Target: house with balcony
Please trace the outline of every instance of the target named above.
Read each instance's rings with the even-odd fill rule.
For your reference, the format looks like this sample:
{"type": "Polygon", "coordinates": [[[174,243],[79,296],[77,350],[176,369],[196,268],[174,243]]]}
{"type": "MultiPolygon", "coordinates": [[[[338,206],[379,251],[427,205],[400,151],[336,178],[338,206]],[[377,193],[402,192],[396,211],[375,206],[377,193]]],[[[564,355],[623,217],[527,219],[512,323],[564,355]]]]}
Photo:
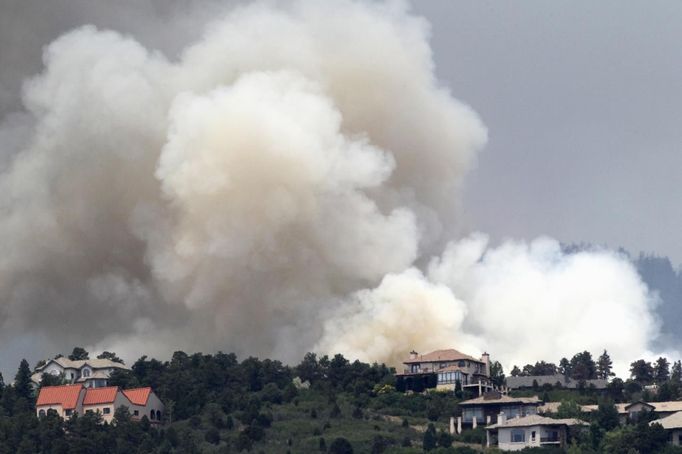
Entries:
{"type": "Polygon", "coordinates": [[[424,354],[420,354],[415,351],[410,352],[410,356],[403,361],[404,367],[403,372],[396,374],[397,382],[397,388],[401,390],[421,392],[425,389],[433,388],[444,391],[454,391],[458,384],[464,390],[468,389],[477,395],[496,389],[490,377],[490,361],[489,354],[485,353],[479,359],[453,349],[443,349],[424,354]]]}
{"type": "Polygon", "coordinates": [[[570,429],[574,427],[589,426],[589,423],[575,419],[554,419],[537,415],[531,415],[507,419],[503,412],[497,416],[497,423],[486,427],[486,443],[488,447],[496,447],[503,451],[519,451],[526,448],[539,447],[551,447],[566,448],[571,434],[570,429]]]}
{"type": "Polygon", "coordinates": [[[65,357],[60,357],[49,360],[41,366],[36,368],[31,378],[33,384],[37,387],[41,382],[43,374],[63,377],[64,381],[69,384],[82,383],[84,387],[89,388],[107,387],[108,383],[108,379],[115,370],[131,370],[125,364],[105,359],[70,360],[65,357]]]}
{"type": "Polygon", "coordinates": [[[164,405],[150,387],[122,390],[117,387],[85,387],[83,383],[57,386],[45,386],[40,389],[36,403],[36,413],[38,417],[45,417],[49,410],[55,411],[62,419],[67,419],[76,414],[83,415],[87,413],[100,413],[104,422],[111,423],[114,417],[115,411],[120,407],[127,408],[133,420],[140,420],[146,416],[152,424],[158,425],[162,423],[164,415],[164,405]]]}
{"type": "Polygon", "coordinates": [[[537,396],[529,397],[513,397],[501,394],[499,391],[490,391],[476,398],[461,402],[457,405],[461,411],[461,421],[462,425],[470,426],[475,428],[479,425],[488,425],[497,423],[498,415],[503,414],[508,418],[524,417],[538,414],[538,409],[542,402],[537,396]]]}

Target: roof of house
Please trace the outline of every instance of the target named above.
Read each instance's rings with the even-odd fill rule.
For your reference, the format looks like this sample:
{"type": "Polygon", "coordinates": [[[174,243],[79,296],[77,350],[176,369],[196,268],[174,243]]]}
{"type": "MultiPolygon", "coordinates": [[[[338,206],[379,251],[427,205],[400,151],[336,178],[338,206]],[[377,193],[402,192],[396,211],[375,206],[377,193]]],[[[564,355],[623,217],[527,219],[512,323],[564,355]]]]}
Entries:
{"type": "Polygon", "coordinates": [[[481,360],[465,354],[453,349],[443,349],[441,350],[437,350],[423,355],[419,355],[415,358],[409,358],[403,361],[404,364],[427,362],[450,361],[467,360],[484,364],[481,360]]]}
{"type": "Polygon", "coordinates": [[[72,409],[76,408],[79,399],[80,393],[84,388],[81,384],[72,384],[74,385],[51,386],[41,387],[36,404],[36,406],[53,405],[60,405],[65,409],[72,409]]]}
{"type": "Polygon", "coordinates": [[[555,419],[537,415],[529,415],[527,416],[508,419],[503,423],[494,424],[486,427],[486,429],[492,429],[535,426],[539,425],[546,426],[563,426],[590,425],[587,422],[572,418],[568,419],[555,419]]]}
{"type": "MultiPolygon", "coordinates": [[[[659,413],[670,413],[682,411],[682,401],[649,402],[640,401],[632,403],[622,403],[614,404],[619,414],[627,414],[632,406],[639,404],[650,407],[652,411],[659,413]]],[[[580,408],[585,412],[590,412],[598,410],[598,405],[584,405],[580,408]]]]}
{"type": "Polygon", "coordinates": [[[36,371],[42,370],[51,363],[54,362],[58,364],[63,368],[80,369],[86,365],[94,369],[110,368],[114,368],[130,370],[130,368],[124,364],[106,359],[69,360],[67,357],[60,357],[49,360],[43,365],[37,368],[36,371]]]}
{"type": "MultiPolygon", "coordinates": [[[[558,382],[565,388],[578,388],[582,382],[561,374],[554,374],[554,375],[512,376],[506,378],[506,384],[509,389],[528,388],[535,386],[542,386],[546,384],[554,385],[558,382]]],[[[605,389],[608,384],[608,380],[598,379],[584,380],[585,387],[593,386],[598,389],[605,389]]]]}
{"type": "Polygon", "coordinates": [[[536,396],[528,397],[514,397],[503,395],[492,396],[487,393],[482,396],[472,399],[464,401],[459,403],[460,406],[471,406],[490,405],[513,404],[536,404],[538,405],[542,403],[540,399],[536,396]]]}
{"type": "Polygon", "coordinates": [[[143,406],[147,404],[150,395],[152,391],[152,387],[147,387],[143,388],[137,388],[133,389],[123,390],[124,395],[130,400],[132,404],[143,406]]]}
{"type": "Polygon", "coordinates": [[[679,411],[660,419],[656,420],[650,422],[650,424],[658,424],[662,425],[664,429],[678,429],[682,428],[682,411],[679,411]]]}
{"type": "Polygon", "coordinates": [[[114,402],[119,391],[119,387],[103,387],[99,388],[87,388],[83,403],[84,406],[89,405],[94,405],[112,403],[114,402]]]}

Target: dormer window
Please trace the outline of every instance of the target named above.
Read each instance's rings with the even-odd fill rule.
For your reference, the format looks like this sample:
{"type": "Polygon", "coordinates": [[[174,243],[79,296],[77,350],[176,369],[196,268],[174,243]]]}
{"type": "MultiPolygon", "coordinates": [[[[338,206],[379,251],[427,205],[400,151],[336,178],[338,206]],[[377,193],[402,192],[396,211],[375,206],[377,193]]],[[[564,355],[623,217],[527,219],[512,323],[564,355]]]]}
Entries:
{"type": "Polygon", "coordinates": [[[82,376],[86,378],[89,377],[90,377],[91,372],[89,368],[84,368],[82,371],[82,376]]]}

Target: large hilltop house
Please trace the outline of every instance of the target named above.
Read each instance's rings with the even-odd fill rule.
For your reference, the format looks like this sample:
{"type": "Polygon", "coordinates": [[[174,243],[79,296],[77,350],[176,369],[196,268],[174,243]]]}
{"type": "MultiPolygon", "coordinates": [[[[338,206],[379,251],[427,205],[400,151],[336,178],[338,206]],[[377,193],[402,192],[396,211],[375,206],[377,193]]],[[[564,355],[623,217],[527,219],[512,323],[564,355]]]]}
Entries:
{"type": "Polygon", "coordinates": [[[41,388],[36,403],[36,414],[40,417],[45,416],[49,410],[53,410],[61,417],[67,419],[76,414],[82,415],[91,412],[100,413],[104,422],[111,423],[116,409],[120,407],[127,407],[133,420],[141,420],[145,415],[152,424],[158,425],[162,423],[164,412],[164,405],[150,387],[122,390],[117,387],[93,387],[87,388],[81,383],[57,386],[46,386],[41,388]]]}
{"type": "Polygon", "coordinates": [[[427,388],[435,388],[439,390],[455,390],[458,383],[463,389],[467,389],[479,395],[496,389],[490,377],[490,361],[489,354],[485,353],[478,359],[453,349],[443,349],[420,355],[415,351],[410,352],[410,356],[402,362],[405,366],[402,373],[396,374],[397,380],[397,386],[399,390],[420,392],[427,388]]]}
{"type": "Polygon", "coordinates": [[[46,363],[36,368],[31,378],[32,382],[36,386],[40,385],[43,374],[47,374],[55,376],[62,376],[67,383],[80,383],[87,388],[92,388],[107,387],[110,375],[116,370],[130,370],[130,368],[121,363],[105,359],[70,360],[64,357],[59,357],[47,361],[46,363]]]}

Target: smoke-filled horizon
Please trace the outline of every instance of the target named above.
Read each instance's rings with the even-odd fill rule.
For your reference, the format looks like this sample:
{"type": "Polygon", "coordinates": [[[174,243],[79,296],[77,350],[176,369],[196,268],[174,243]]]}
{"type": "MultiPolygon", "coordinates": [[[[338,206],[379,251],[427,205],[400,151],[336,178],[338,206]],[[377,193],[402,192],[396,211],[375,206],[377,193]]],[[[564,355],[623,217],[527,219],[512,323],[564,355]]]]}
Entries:
{"type": "Polygon", "coordinates": [[[0,127],[0,231],[5,247],[0,259],[0,343],[32,332],[60,351],[76,344],[111,350],[131,359],[142,353],[166,356],[174,350],[234,351],[241,355],[272,356],[292,363],[310,350],[396,365],[410,349],[458,348],[474,354],[486,350],[506,366],[607,348],[620,370],[635,357],[648,356],[659,331],[654,309],[657,302],[627,258],[605,249],[566,254],[552,238],[490,246],[484,233],[464,234],[458,217],[464,179],[487,140],[487,130],[473,109],[453,97],[435,78],[427,21],[412,14],[407,2],[297,2],[284,5],[262,2],[231,9],[208,24],[198,41],[188,42],[177,59],[143,46],[135,38],[88,25],[67,33],[45,47],[42,72],[24,83],[22,113],[9,117],[0,127]]]}

